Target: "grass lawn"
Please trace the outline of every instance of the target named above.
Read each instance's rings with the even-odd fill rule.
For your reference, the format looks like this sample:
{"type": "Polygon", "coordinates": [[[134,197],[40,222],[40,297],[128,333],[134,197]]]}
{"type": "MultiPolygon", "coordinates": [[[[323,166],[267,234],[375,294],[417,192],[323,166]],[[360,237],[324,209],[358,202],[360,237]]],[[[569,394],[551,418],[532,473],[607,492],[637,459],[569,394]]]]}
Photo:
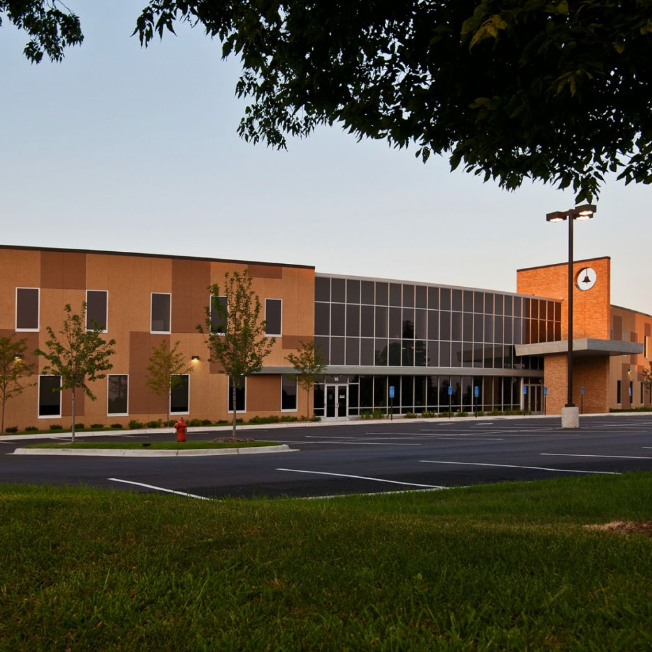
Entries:
{"type": "Polygon", "coordinates": [[[200,441],[191,441],[181,442],[172,441],[168,442],[146,442],[146,445],[142,443],[126,442],[78,442],[74,444],[68,443],[48,443],[23,446],[23,448],[86,449],[141,449],[146,448],[150,450],[218,449],[223,448],[241,448],[267,446],[277,446],[281,443],[268,441],[224,442],[200,441]]]}
{"type": "Polygon", "coordinates": [[[0,485],[0,651],[145,651],[331,650],[335,652],[365,650],[606,650],[652,650],[652,538],[643,534],[626,535],[586,529],[581,526],[614,521],[652,521],[652,474],[639,473],[469,487],[445,491],[321,500],[200,501],[174,496],[72,488],[0,485]]]}

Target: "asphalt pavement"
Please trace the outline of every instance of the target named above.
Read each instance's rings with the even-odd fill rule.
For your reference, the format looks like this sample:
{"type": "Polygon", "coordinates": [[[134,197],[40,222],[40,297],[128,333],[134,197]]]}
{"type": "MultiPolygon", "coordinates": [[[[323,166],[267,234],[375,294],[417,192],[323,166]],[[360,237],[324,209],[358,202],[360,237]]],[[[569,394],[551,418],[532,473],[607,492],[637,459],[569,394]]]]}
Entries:
{"type": "MultiPolygon", "coordinates": [[[[530,418],[407,420],[333,424],[290,428],[279,426],[253,430],[243,429],[244,436],[287,443],[294,452],[220,457],[129,458],[24,456],[11,454],[21,441],[0,441],[0,483],[79,484],[130,491],[182,493],[197,498],[280,496],[311,497],[412,490],[437,490],[441,488],[506,481],[524,481],[557,477],[652,471],[652,414],[582,416],[580,430],[560,430],[560,417],[530,418]]],[[[126,441],[158,441],[175,437],[170,433],[124,436],[126,441]]],[[[194,432],[187,439],[211,439],[216,433],[194,432]]],[[[107,436],[106,441],[118,441],[122,436],[107,436]]]]}

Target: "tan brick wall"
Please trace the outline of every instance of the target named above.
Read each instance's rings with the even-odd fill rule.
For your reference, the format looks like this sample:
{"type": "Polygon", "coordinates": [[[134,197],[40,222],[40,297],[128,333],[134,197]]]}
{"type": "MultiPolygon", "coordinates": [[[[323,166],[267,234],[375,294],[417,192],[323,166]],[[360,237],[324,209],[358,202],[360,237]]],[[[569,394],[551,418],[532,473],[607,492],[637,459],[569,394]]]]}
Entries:
{"type": "Polygon", "coordinates": [[[652,361],[652,316],[612,305],[611,309],[613,333],[613,338],[621,341],[624,330],[626,341],[641,343],[645,345],[645,338],[648,337],[647,358],[645,349],[641,355],[611,357],[610,365],[609,400],[609,407],[619,409],[625,409],[652,405],[650,392],[643,386],[643,399],[641,403],[641,388],[643,381],[642,371],[650,368],[650,361],[652,361]],[[622,386],[622,396],[621,403],[617,404],[617,380],[621,380],[622,386]],[[630,380],[633,384],[631,403],[628,390],[630,380]]]}
{"type": "MultiPolygon", "coordinates": [[[[17,337],[28,338],[30,348],[44,347],[47,336],[45,327],[49,325],[58,332],[64,319],[64,305],[69,302],[75,311],[79,311],[87,289],[108,291],[108,332],[105,337],[116,339],[116,355],[112,357],[113,368],[111,374],[129,374],[129,416],[110,418],[107,414],[107,380],[98,381],[91,387],[98,400],[78,400],[79,419],[86,425],[93,423],[126,423],[131,419],[146,421],[165,417],[165,401],[156,397],[145,385],[146,368],[152,348],[165,338],[178,345],[192,371],[190,378],[190,418],[218,420],[228,419],[227,390],[229,380],[208,362],[208,352],[202,336],[195,331],[196,324],[202,322],[205,307],[209,302],[208,284],[213,283],[223,284],[225,272],[250,270],[253,277],[253,288],[264,304],[265,297],[283,299],[282,321],[283,337],[279,338],[265,364],[272,366],[289,366],[284,356],[296,349],[300,341],[311,340],[314,334],[314,269],[306,268],[235,262],[105,253],[0,248],[0,334],[13,334],[15,327],[15,287],[40,287],[40,330],[36,333],[17,333],[17,337]],[[171,335],[151,335],[150,330],[151,292],[172,293],[171,335]],[[200,361],[191,362],[192,355],[199,355],[200,361]]],[[[47,428],[50,423],[70,424],[70,399],[68,391],[62,397],[62,419],[38,419],[38,389],[35,385],[7,405],[6,425],[22,428],[31,425],[47,428]]],[[[280,377],[250,378],[247,399],[247,416],[281,414],[280,377]]],[[[44,362],[38,359],[39,370],[44,362]]]]}
{"type": "MultiPolygon", "coordinates": [[[[574,262],[573,273],[575,279],[580,270],[588,266],[596,270],[597,278],[595,285],[589,291],[580,291],[574,285],[573,298],[573,322],[574,338],[589,338],[610,339],[610,316],[611,312],[610,297],[610,257],[602,258],[588,259],[574,262]]],[[[517,292],[562,300],[562,339],[566,339],[568,335],[568,264],[558,264],[547,266],[517,270],[517,292]]]]}

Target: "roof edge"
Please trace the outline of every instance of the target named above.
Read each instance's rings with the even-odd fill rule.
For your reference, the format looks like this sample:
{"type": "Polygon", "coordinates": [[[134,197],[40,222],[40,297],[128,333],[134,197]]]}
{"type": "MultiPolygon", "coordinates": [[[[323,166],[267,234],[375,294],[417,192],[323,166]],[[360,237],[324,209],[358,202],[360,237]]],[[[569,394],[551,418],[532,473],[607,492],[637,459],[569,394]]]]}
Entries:
{"type": "MultiPolygon", "coordinates": [[[[568,266],[568,260],[566,262],[535,266],[522,268],[517,268],[517,272],[548,268],[562,266],[568,266]]],[[[599,257],[595,257],[583,259],[574,259],[573,264],[581,263],[585,263],[598,260],[611,260],[611,256],[603,256],[599,257]]]]}
{"type": "Polygon", "coordinates": [[[32,251],[41,251],[71,253],[79,253],[103,255],[130,256],[154,258],[164,258],[182,260],[192,260],[213,262],[260,265],[279,267],[296,268],[314,270],[314,266],[295,264],[258,261],[229,259],[178,255],[137,252],[84,249],[72,248],[50,247],[44,247],[20,245],[10,245],[0,244],[0,249],[10,249],[32,251]]]}

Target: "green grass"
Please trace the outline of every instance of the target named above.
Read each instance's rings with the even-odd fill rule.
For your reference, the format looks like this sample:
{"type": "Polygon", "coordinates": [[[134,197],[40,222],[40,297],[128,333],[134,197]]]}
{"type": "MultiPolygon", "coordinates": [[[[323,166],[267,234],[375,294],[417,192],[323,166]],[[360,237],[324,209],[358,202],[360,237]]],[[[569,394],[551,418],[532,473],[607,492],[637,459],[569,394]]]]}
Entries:
{"type": "Polygon", "coordinates": [[[625,536],[585,530],[581,525],[621,520],[652,520],[652,474],[640,473],[465,488],[447,491],[325,500],[264,500],[207,502],[172,496],[72,488],[0,485],[0,650],[58,652],[155,650],[201,652],[252,650],[394,650],[606,650],[652,650],[652,539],[643,535],[625,536]]]}
{"type": "Polygon", "coordinates": [[[268,441],[230,442],[194,441],[178,442],[174,441],[172,442],[146,442],[147,446],[142,443],[128,442],[76,442],[75,444],[67,443],[46,443],[23,446],[23,448],[86,449],[141,449],[146,448],[152,450],[172,450],[195,449],[241,448],[267,446],[277,446],[281,443],[268,441]]]}

